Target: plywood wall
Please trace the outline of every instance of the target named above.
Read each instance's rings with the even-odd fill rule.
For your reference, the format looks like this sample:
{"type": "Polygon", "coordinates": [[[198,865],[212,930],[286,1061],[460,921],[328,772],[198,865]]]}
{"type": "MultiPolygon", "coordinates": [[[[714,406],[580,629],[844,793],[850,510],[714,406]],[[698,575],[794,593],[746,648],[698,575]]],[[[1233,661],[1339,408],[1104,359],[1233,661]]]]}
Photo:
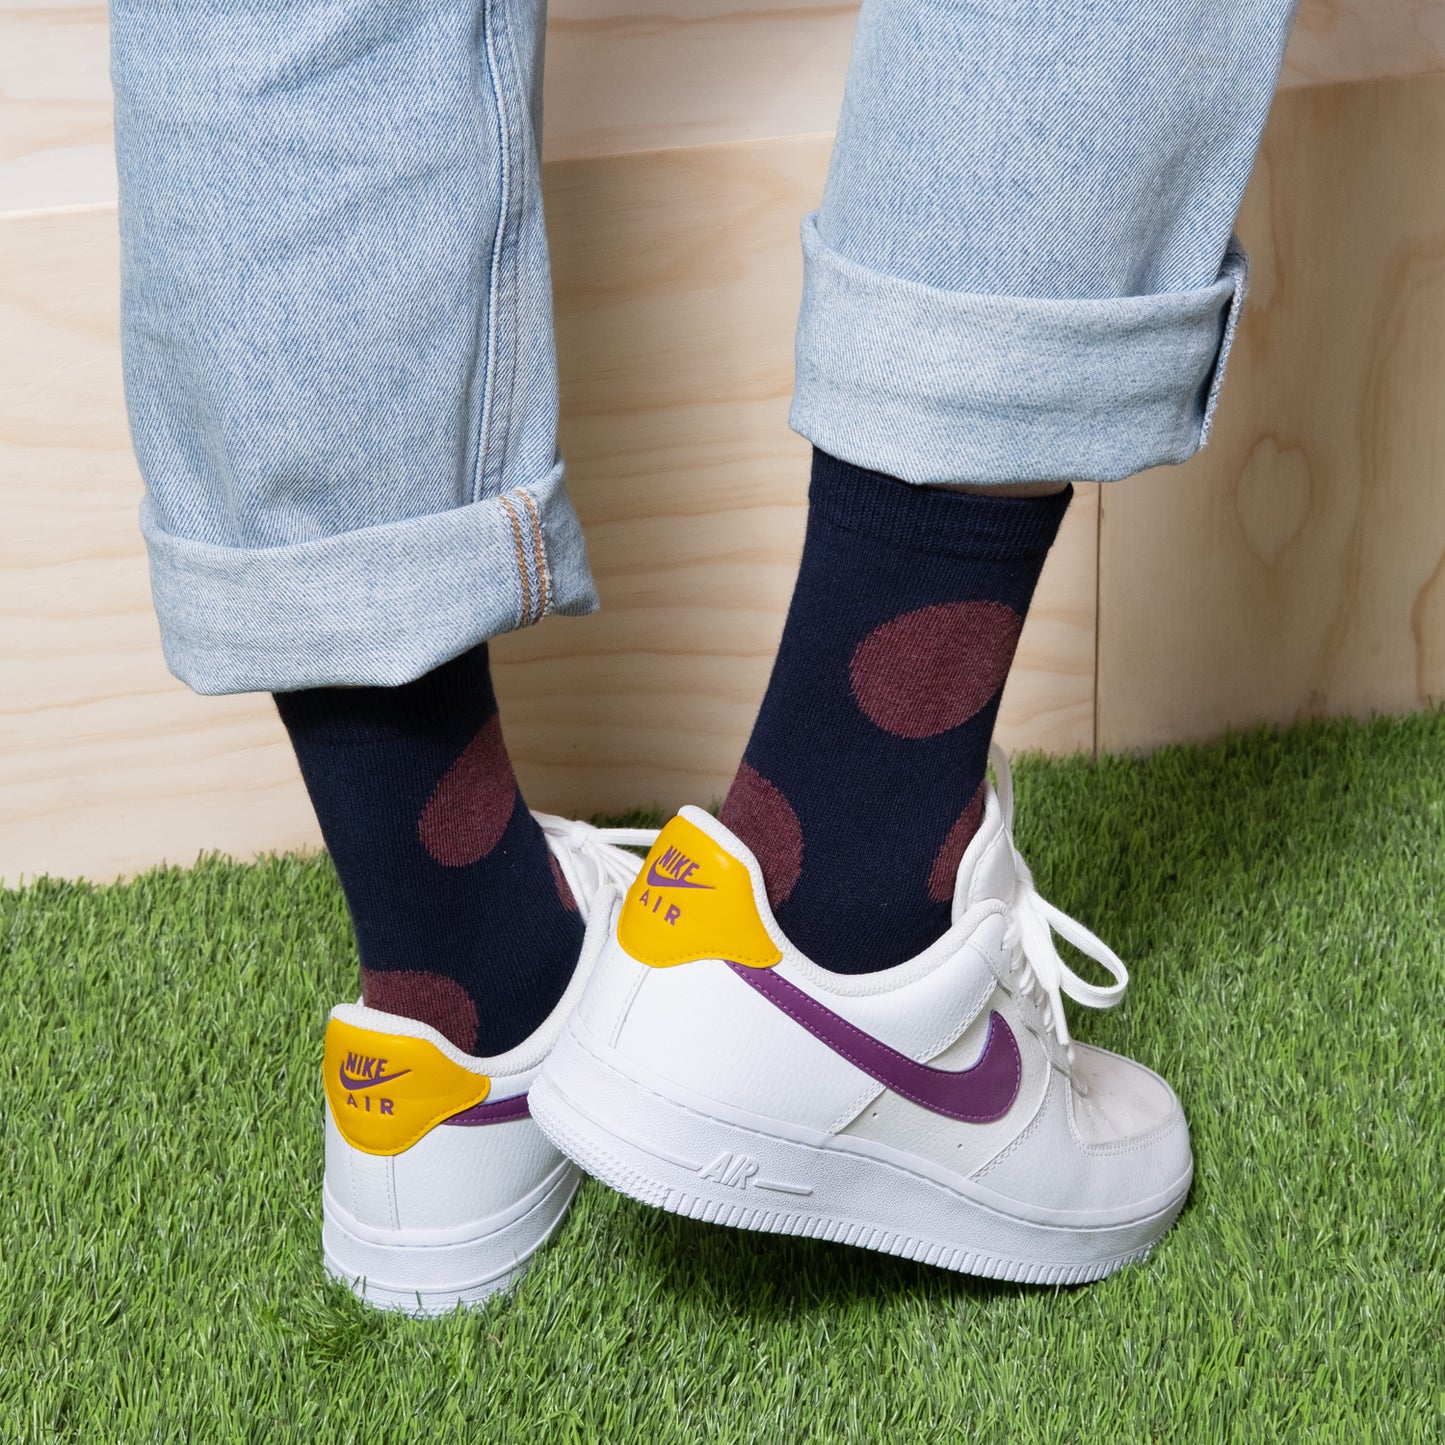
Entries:
{"type": "Polygon", "coordinates": [[[1445,79],[1427,77],[1302,91],[1277,104],[1239,223],[1254,258],[1250,299],[1212,445],[1183,468],[1145,473],[1106,491],[1103,503],[1099,645],[1099,746],[1109,749],[1215,736],[1226,726],[1315,715],[1409,709],[1445,698],[1445,79]]]}
{"type": "MultiPolygon", "coordinates": [[[[764,685],[801,541],[807,450],[785,426],[799,279],[796,221],[817,201],[846,53],[850,6],[707,6],[624,15],[619,0],[571,0],[552,9],[547,176],[563,372],[564,444],[605,607],[593,619],[555,619],[496,645],[505,727],[532,801],[565,812],[710,799],[724,790],[764,685]],[[815,58],[793,86],[748,62],[762,54],[815,58]]],[[[1241,224],[1255,257],[1255,289],[1213,445],[1190,465],[1108,490],[1081,488],[1029,619],[1000,725],[1007,743],[1059,751],[1143,745],[1317,711],[1413,706],[1445,689],[1445,447],[1438,396],[1445,381],[1445,79],[1439,70],[1433,11],[1399,3],[1365,31],[1357,7],[1308,6],[1290,58],[1295,87],[1280,96],[1241,224]],[[1336,83],[1368,64],[1387,81],[1336,83]]],[[[119,379],[115,243],[101,8],[58,3],[28,8],[0,0],[0,828],[0,879],[51,873],[107,877],[215,847],[238,855],[315,843],[315,825],[267,698],[195,699],[163,671],[134,518],[140,487],[127,442],[119,379]]]]}

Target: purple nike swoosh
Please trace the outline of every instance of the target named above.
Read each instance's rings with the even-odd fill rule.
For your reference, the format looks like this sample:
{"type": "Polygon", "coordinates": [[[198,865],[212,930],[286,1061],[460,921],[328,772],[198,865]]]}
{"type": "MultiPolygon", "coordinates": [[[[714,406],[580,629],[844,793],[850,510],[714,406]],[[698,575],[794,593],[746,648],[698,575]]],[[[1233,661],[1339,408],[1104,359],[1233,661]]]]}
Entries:
{"type": "Polygon", "coordinates": [[[964,1071],[945,1070],[918,1063],[856,1027],[769,968],[752,968],[730,961],[728,966],[744,981],[834,1051],[892,1091],[933,1112],[962,1122],[987,1123],[1003,1117],[1017,1098],[1021,1081],[1021,1057],[1017,1041],[1005,1018],[991,1011],[985,1047],[977,1063],[964,1071]]]}
{"type": "Polygon", "coordinates": [[[658,874],[655,862],[649,866],[647,882],[650,886],[699,889],[713,889],[716,885],[708,885],[669,878],[658,874]]]}
{"type": "Polygon", "coordinates": [[[339,1075],[342,1087],[349,1091],[354,1091],[364,1089],[391,1082],[411,1072],[410,1068],[390,1075],[385,1075],[373,1078],[357,1078],[349,1075],[343,1065],[339,1071],[339,1075]]]}
{"type": "Polygon", "coordinates": [[[524,1093],[513,1097],[493,1102],[482,1101],[444,1120],[445,1125],[472,1127],[503,1122],[530,1116],[528,1094],[524,1093]]]}

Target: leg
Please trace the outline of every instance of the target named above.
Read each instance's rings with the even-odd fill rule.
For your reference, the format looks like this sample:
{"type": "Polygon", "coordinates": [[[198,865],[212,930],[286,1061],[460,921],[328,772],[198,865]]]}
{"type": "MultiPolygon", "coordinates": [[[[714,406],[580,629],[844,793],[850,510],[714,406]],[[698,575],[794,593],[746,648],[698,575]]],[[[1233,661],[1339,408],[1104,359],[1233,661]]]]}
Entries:
{"type": "Polygon", "coordinates": [[[148,491],[142,514],[164,644],[172,669],[199,691],[275,690],[356,922],[366,1000],[434,1025],[465,1053],[501,1053],[531,1032],[562,995],[577,957],[582,925],[553,889],[544,837],[519,797],[495,716],[484,640],[553,611],[590,611],[596,600],[556,448],[556,385],[536,130],[543,19],[541,4],[461,0],[419,8],[362,0],[256,8],[224,3],[158,7],[118,0],[113,16],[123,233],[125,355],[132,424],[148,491]],[[440,836],[472,826],[468,843],[440,836]]]}
{"type": "Polygon", "coordinates": [[[1101,481],[1188,456],[1205,438],[1243,288],[1244,264],[1230,229],[1273,88],[1293,0],[1009,6],[978,0],[865,0],[829,182],[820,212],[803,223],[806,271],[793,423],[816,447],[801,569],[768,691],[720,821],[689,808],[666,826],[619,916],[616,939],[532,1097],[543,1127],[610,1184],[667,1209],[735,1226],[841,1240],[984,1275],[1045,1284],[1094,1280],[1147,1253],[1182,1208],[1193,1172],[1187,1125],[1169,1085],[1136,1063],[1071,1041],[1062,1000],[1107,1008],[1122,996],[1128,972],[1103,942],[1041,898],[1014,844],[1008,761],[993,749],[994,785],[984,778],[998,702],[1027,606],[1074,480],[1101,481]],[[1055,932],[1096,960],[1115,980],[1104,988],[1074,975],[1055,948],[1055,932]]]}
{"type": "Polygon", "coordinates": [[[1205,436],[1244,279],[1230,230],[1269,105],[1293,0],[1239,6],[1049,5],[1018,10],[940,0],[872,0],[864,6],[824,204],[803,226],[808,278],[799,333],[794,425],[819,449],[802,567],[772,681],[723,819],[760,854],[779,922],[816,962],[848,972],[879,968],[909,958],[949,926],[953,874],[980,818],[984,769],[997,706],[1036,579],[1067,503],[1062,480],[1104,480],[1191,454],[1205,436]],[[917,484],[986,494],[940,497],[917,484]],[[780,860],[777,839],[798,839],[780,860]]]}
{"type": "Polygon", "coordinates": [[[142,514],[165,653],[173,672],[201,693],[405,683],[493,635],[555,613],[589,612],[596,600],[556,448],[556,386],[536,134],[543,12],[536,0],[450,0],[417,8],[372,0],[256,6],[204,0],[192,6],[117,0],[112,12],[121,205],[125,370],[133,436],[148,490],[142,514]]]}
{"type": "Polygon", "coordinates": [[[214,3],[163,8],[117,0],[114,32],[123,233],[125,356],[132,424],[148,490],[142,514],[166,656],[175,672],[199,691],[275,690],[356,922],[366,1000],[437,1026],[463,1052],[501,1053],[532,1031],[562,995],[577,957],[582,925],[553,889],[543,835],[519,798],[496,720],[484,639],[555,611],[590,611],[596,600],[556,449],[556,385],[536,128],[543,17],[540,4],[463,0],[417,8],[363,0],[254,9],[214,3]],[[475,846],[442,840],[471,817],[475,846]]]}
{"type": "Polygon", "coordinates": [[[497,632],[596,606],[578,525],[563,487],[537,145],[543,18],[541,0],[446,0],[418,7],[363,0],[253,5],[115,2],[112,13],[123,251],[124,345],[133,437],[148,489],[142,513],[165,652],[172,670],[199,692],[274,691],[351,909],[361,958],[363,1003],[335,1009],[326,1035],[327,1151],[324,1240],[331,1271],[380,1303],[427,1312],[482,1298],[513,1280],[565,1211],[578,1177],[529,1121],[525,1092],[586,975],[578,960],[598,886],[636,866],[583,825],[541,824],[522,801],[501,736],[484,643],[497,632]]]}

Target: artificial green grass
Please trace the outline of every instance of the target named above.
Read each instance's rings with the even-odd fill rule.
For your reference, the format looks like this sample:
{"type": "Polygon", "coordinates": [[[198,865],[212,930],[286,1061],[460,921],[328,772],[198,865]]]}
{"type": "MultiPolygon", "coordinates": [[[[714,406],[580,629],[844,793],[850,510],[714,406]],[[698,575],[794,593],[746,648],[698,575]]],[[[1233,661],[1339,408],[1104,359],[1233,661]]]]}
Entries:
{"type": "Polygon", "coordinates": [[[1019,839],[1046,896],[1098,929],[1134,967],[1134,988],[1114,1014],[1071,1013],[1078,1036],[1141,1057],[1176,1083],[1192,1122],[1198,1166],[1191,1204],[1150,1261],[1094,1286],[1058,1291],[989,1284],[837,1245],[735,1233],[657,1213],[588,1184],[567,1224],[512,1298],[427,1324],[371,1312],[320,1276],[318,1215],[321,1162],[320,1039],[328,1006],[354,991],[354,962],[343,905],[327,860],[283,858],[247,867],[216,859],[101,889],[48,881],[0,896],[0,955],[7,1001],[0,1027],[0,1440],[639,1441],[1438,1441],[1445,1432],[1445,994],[1445,714],[1360,725],[1333,722],[1135,759],[1028,761],[1019,769],[1019,839]]]}

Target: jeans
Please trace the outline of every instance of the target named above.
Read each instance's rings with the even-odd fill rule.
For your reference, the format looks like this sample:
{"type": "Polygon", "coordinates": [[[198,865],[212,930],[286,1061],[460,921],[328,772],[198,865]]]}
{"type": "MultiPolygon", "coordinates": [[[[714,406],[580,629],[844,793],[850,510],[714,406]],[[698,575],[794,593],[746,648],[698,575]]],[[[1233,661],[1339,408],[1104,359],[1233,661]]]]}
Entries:
{"type": "MultiPolygon", "coordinates": [[[[497,633],[598,605],[557,444],[557,386],[539,166],[543,4],[535,0],[112,0],[126,394],[146,494],[140,514],[168,666],[199,693],[405,682],[497,633]]],[[[1246,261],[1230,232],[1274,87],[1296,0],[1034,0],[864,0],[826,192],[802,227],[805,268],[791,425],[820,449],[919,484],[1112,479],[1189,456],[1206,438],[1245,288],[1246,261]]]]}

